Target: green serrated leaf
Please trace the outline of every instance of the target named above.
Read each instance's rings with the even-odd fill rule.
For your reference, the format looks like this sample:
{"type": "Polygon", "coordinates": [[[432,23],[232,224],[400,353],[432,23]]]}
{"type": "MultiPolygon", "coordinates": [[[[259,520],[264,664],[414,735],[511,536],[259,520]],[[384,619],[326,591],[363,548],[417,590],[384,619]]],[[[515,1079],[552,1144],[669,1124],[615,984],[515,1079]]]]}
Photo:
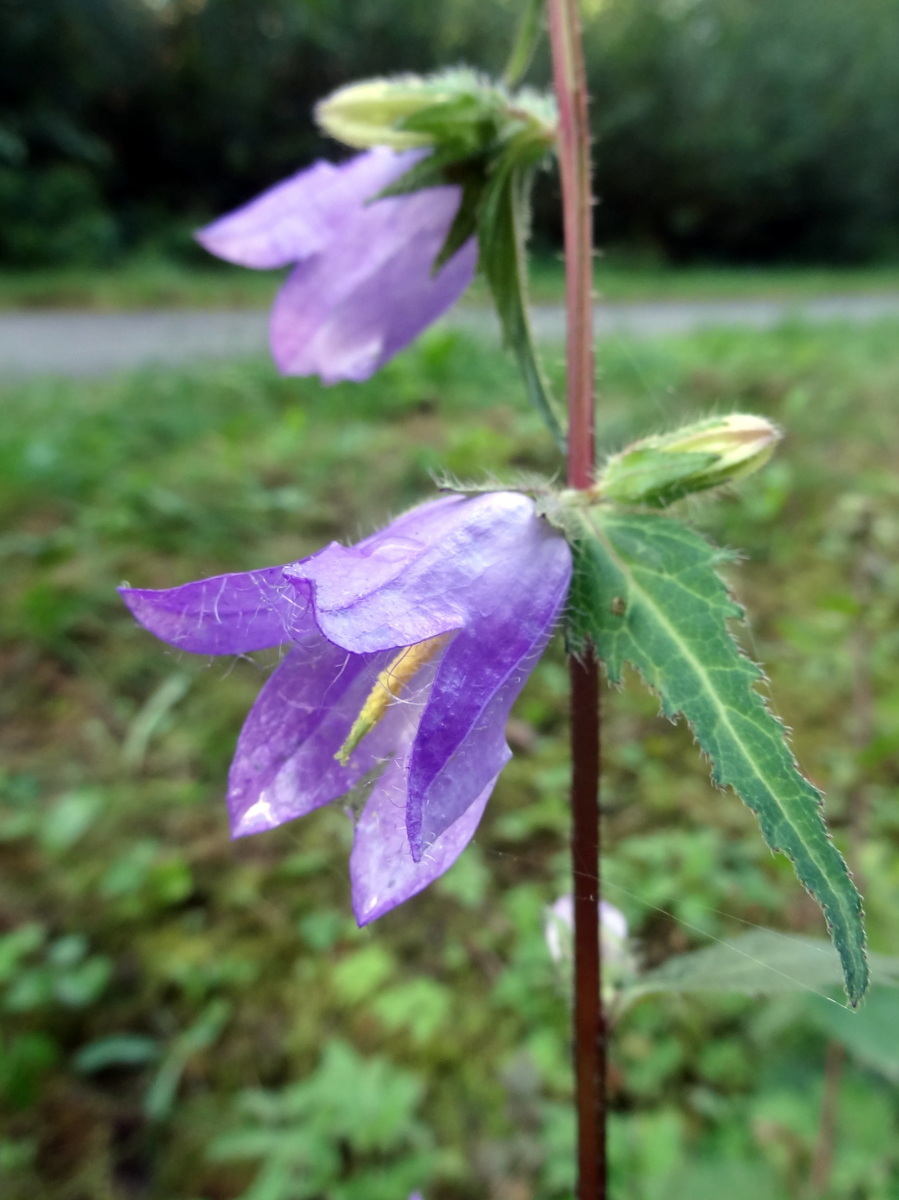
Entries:
{"type": "Polygon", "coordinates": [[[822,817],[820,793],[800,773],[788,745],[783,725],[771,714],[757,688],[762,671],[739,651],[727,623],[743,615],[714,568],[732,556],[715,548],[686,526],[666,517],[596,508],[578,514],[579,526],[573,539],[575,570],[569,601],[569,644],[576,654],[593,642],[612,682],[620,681],[625,662],[631,662],[660,697],[665,714],[672,717],[683,712],[712,765],[712,778],[719,787],[731,786],[756,814],[767,844],[792,860],[798,878],[821,907],[842,964],[845,988],[851,1004],[857,1004],[869,985],[861,901],[843,860],[829,837],[822,817]]]}

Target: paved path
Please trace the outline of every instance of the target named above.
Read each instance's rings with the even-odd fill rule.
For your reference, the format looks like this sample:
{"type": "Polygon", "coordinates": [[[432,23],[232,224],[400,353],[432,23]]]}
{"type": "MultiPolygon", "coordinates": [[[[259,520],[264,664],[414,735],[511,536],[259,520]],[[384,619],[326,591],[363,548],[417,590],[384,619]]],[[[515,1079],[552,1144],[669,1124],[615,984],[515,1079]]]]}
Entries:
{"type": "MultiPolygon", "coordinates": [[[[267,313],[260,311],[155,311],[106,314],[51,312],[0,313],[0,380],[40,374],[97,376],[156,363],[172,364],[253,356],[267,353],[267,313]]],[[[899,314],[899,294],[831,296],[808,301],[769,301],[668,302],[596,305],[595,326],[598,336],[629,335],[640,337],[676,334],[711,326],[771,327],[794,317],[817,322],[843,320],[862,322],[899,314]]],[[[564,334],[564,312],[557,306],[538,306],[533,313],[538,338],[548,341],[561,340],[564,334]]],[[[447,319],[459,327],[496,336],[496,320],[484,310],[460,306],[447,319]]]]}

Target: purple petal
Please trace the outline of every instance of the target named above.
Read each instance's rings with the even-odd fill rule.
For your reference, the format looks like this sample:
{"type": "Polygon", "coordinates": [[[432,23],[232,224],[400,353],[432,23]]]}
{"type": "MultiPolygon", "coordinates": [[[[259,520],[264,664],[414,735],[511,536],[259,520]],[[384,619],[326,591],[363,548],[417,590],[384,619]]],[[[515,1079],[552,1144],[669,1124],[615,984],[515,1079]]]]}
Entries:
{"type": "Polygon", "coordinates": [[[566,541],[533,513],[530,522],[512,537],[513,529],[500,530],[494,546],[495,559],[466,589],[471,613],[465,627],[454,639],[442,659],[417,734],[409,769],[407,819],[410,842],[415,858],[461,817],[472,798],[500,771],[510,755],[503,731],[509,710],[544,649],[566,599],[571,575],[571,553],[566,541]]]}
{"type": "Polygon", "coordinates": [[[205,654],[239,654],[281,645],[303,630],[313,627],[307,592],[286,581],[281,566],[248,572],[222,575],[169,589],[156,590],[122,587],[118,589],[125,603],[139,622],[159,638],[183,650],[205,654]]]}
{"type": "Polygon", "coordinates": [[[255,200],[198,232],[197,238],[210,252],[242,265],[268,269],[298,263],[279,294],[272,310],[270,337],[273,356],[283,374],[319,375],[325,383],[366,379],[454,303],[473,278],[478,250],[473,238],[435,275],[433,268],[460,204],[461,189],[449,185],[382,199],[375,198],[422,157],[423,151],[395,152],[380,146],[337,167],[322,161],[268,190],[255,200]]]}
{"type": "Polygon", "coordinates": [[[282,374],[319,375],[324,383],[365,380],[449,308],[472,282],[477,260],[477,245],[472,239],[435,275],[432,268],[457,211],[461,194],[456,187],[441,187],[401,196],[384,198],[362,208],[342,228],[326,250],[298,264],[275,300],[270,329],[271,351],[282,374]]]}
{"type": "Polygon", "coordinates": [[[234,838],[270,829],[311,811],[348,791],[365,769],[343,767],[334,759],[363,703],[381,666],[369,657],[349,654],[314,633],[292,648],[264,685],[242,729],[229,775],[228,804],[234,838]]]}
{"type": "Polygon", "coordinates": [[[377,771],[394,758],[406,759],[437,668],[437,659],[421,669],[399,699],[390,705],[380,723],[362,740],[344,767],[335,758],[377,681],[379,673],[395,657],[392,651],[371,655],[353,655],[332,644],[316,633],[296,645],[264,685],[241,731],[229,778],[228,802],[233,837],[264,831],[303,815],[349,792],[368,772],[377,771]]]}
{"type": "Polygon", "coordinates": [[[261,269],[283,267],[324,251],[365,204],[412,166],[422,154],[418,151],[399,154],[382,147],[356,156],[340,166],[319,161],[269,189],[247,204],[197,232],[197,240],[214,255],[238,264],[261,269]]]}
{"type": "Polygon", "coordinates": [[[517,493],[490,493],[471,498],[453,496],[420,506],[352,548],[332,545],[313,557],[285,568],[286,578],[312,586],[316,621],[326,638],[358,654],[411,644],[460,628],[482,609],[492,612],[504,598],[507,604],[520,589],[520,573],[532,555],[548,542],[557,548],[553,553],[571,563],[564,540],[534,515],[533,501],[517,493]],[[493,596],[495,578],[505,597],[493,596]]]}
{"type": "Polygon", "coordinates": [[[495,782],[495,777],[472,799],[463,815],[436,840],[418,862],[413,860],[405,827],[404,808],[406,781],[403,764],[395,760],[389,763],[373,791],[357,824],[350,862],[353,910],[358,924],[364,926],[415,895],[448,870],[474,835],[495,782]]]}

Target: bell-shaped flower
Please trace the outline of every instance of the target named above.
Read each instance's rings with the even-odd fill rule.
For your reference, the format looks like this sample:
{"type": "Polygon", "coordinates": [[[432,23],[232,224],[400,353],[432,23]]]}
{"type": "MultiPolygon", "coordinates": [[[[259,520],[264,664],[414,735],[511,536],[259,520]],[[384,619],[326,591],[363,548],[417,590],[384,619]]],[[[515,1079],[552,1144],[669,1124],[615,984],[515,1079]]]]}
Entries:
{"type": "Polygon", "coordinates": [[[472,837],[497,778],[511,754],[503,735],[507,714],[547,642],[566,599],[571,576],[571,552],[563,536],[536,513],[532,499],[518,493],[490,493],[469,498],[453,495],[417,507],[351,548],[333,543],[307,559],[284,566],[216,577],[162,591],[121,588],[124,601],[141,624],[174,647],[201,654],[242,654],[287,643],[291,646],[262,689],[242,729],[229,777],[228,804],[234,837],[265,831],[346,795],[358,811],[350,868],[355,916],[364,925],[412,896],[449,868],[472,837]]]}
{"type": "Polygon", "coordinates": [[[437,272],[433,269],[459,207],[462,190],[453,186],[428,187],[415,192],[377,198],[423,157],[421,149],[399,153],[379,146],[338,166],[322,160],[275,186],[246,205],[197,232],[198,241],[213,254],[240,265],[265,269],[295,265],[273,303],[269,341],[278,370],[287,375],[318,375],[325,383],[365,380],[451,306],[472,281],[477,259],[477,243],[471,238],[437,272]]]}

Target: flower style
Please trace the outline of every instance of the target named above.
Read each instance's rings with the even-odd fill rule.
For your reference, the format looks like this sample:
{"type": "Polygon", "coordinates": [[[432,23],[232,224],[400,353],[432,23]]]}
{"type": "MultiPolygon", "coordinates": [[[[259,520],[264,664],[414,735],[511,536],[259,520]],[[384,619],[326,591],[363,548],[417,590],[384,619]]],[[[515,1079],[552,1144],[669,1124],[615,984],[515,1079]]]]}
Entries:
{"type": "Polygon", "coordinates": [[[477,244],[472,238],[435,274],[434,265],[460,204],[461,189],[451,186],[427,188],[417,192],[375,199],[406,172],[426,153],[418,149],[399,153],[380,146],[337,166],[322,160],[276,185],[248,204],[197,232],[198,241],[213,254],[240,265],[264,269],[296,264],[276,298],[271,316],[270,344],[278,369],[286,375],[319,375],[324,383],[365,380],[451,306],[472,281],[477,259],[477,244]]]}
{"type": "Polygon", "coordinates": [[[350,866],[354,914],[362,926],[411,897],[448,869],[471,839],[499,773],[511,755],[503,734],[507,714],[546,644],[565,601],[571,577],[571,550],[562,535],[536,514],[533,500],[518,493],[490,493],[468,498],[454,494],[417,507],[350,548],[334,543],[312,556],[289,565],[215,577],[163,591],[120,588],[126,604],[143,627],[176,647],[200,654],[241,654],[290,642],[292,646],[264,686],[243,727],[229,776],[228,802],[233,837],[266,831],[354,791],[367,795],[356,823],[350,866]]]}

